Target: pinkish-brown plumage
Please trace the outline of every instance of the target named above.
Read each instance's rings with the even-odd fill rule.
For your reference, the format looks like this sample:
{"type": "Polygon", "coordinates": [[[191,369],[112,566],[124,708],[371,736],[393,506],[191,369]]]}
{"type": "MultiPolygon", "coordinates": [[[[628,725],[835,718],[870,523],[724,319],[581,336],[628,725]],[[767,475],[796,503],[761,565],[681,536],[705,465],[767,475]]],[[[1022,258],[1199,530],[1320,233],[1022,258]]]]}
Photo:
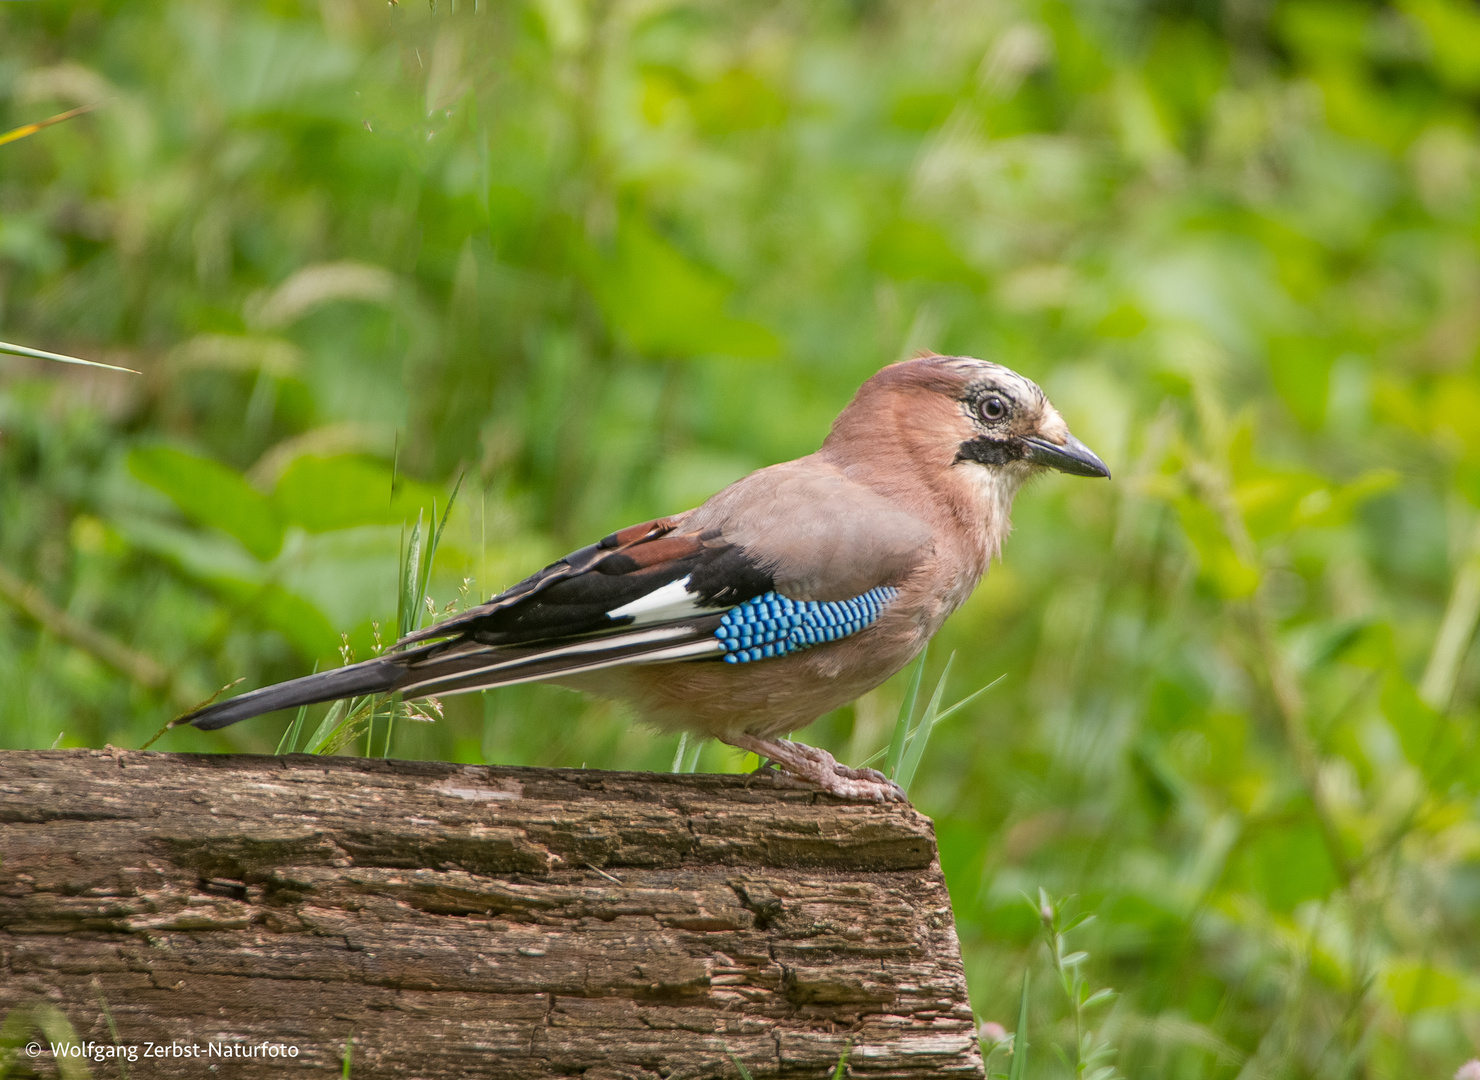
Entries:
{"type": "Polygon", "coordinates": [[[1045,466],[1081,475],[1109,475],[1101,461],[1073,437],[1037,385],[1002,366],[967,358],[930,356],[888,366],[863,384],[816,453],[752,473],[690,511],[625,529],[563,559],[490,601],[399,642],[401,651],[358,665],[269,687],[200,711],[182,720],[213,728],[268,710],[358,693],[398,690],[410,697],[464,692],[524,681],[550,681],[633,702],[645,718],[664,728],[693,730],[751,750],[838,794],[875,799],[902,797],[880,774],[839,766],[823,752],[777,738],[874,688],[907,664],[972,592],[1007,537],[1012,500],[1024,481],[1045,466]],[[723,615],[759,595],[822,603],[851,601],[877,589],[893,590],[873,621],[833,641],[786,645],[790,653],[742,662],[746,654],[724,654],[723,615]]]}

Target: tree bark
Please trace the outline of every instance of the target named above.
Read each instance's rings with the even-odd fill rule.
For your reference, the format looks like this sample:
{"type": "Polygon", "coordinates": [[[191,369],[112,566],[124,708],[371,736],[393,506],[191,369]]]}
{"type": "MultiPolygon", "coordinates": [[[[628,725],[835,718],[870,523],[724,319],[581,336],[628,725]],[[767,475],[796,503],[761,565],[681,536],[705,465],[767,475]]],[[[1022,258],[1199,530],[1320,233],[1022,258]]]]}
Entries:
{"type": "MultiPolygon", "coordinates": [[[[828,1077],[846,1048],[848,1075],[873,1077],[982,1076],[957,941],[930,821],[909,807],[842,802],[783,777],[522,769],[344,758],[186,755],[109,750],[0,753],[0,1012],[41,1022],[62,1013],[91,1051],[93,1077],[123,1075],[108,1055],[133,1050],[132,1077],[277,1076],[338,1071],[351,1042],[350,1076],[543,1078],[577,1076],[592,1080],[741,1076],[731,1054],[755,1077],[828,1077]],[[192,1056],[144,1057],[149,1046],[195,1048],[192,1056]]],[[[59,1069],[39,1027],[40,1057],[17,1053],[11,1068],[51,1077],[59,1069]]]]}

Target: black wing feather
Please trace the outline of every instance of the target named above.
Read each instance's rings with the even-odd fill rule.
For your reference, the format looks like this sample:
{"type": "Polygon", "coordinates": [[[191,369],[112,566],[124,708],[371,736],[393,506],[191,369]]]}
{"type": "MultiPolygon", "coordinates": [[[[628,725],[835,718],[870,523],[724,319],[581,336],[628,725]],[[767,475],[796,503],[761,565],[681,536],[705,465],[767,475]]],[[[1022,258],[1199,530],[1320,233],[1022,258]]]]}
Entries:
{"type": "Polygon", "coordinates": [[[719,535],[719,531],[682,532],[677,519],[668,518],[629,527],[576,551],[476,607],[401,639],[391,651],[373,660],[271,686],[204,707],[175,721],[213,730],[262,713],[354,695],[403,691],[410,697],[454,693],[541,679],[625,663],[705,656],[723,610],[773,589],[772,573],[719,535]],[[701,611],[652,627],[630,628],[635,619],[606,614],[685,577],[701,611]]]}
{"type": "Polygon", "coordinates": [[[773,589],[772,573],[749,558],[742,549],[723,540],[718,531],[678,533],[671,517],[627,528],[567,556],[484,603],[450,619],[407,636],[397,646],[453,636],[490,645],[515,645],[618,630],[633,622],[629,617],[611,618],[607,613],[641,598],[667,584],[689,576],[689,590],[699,595],[701,607],[727,608],[773,589]]]}

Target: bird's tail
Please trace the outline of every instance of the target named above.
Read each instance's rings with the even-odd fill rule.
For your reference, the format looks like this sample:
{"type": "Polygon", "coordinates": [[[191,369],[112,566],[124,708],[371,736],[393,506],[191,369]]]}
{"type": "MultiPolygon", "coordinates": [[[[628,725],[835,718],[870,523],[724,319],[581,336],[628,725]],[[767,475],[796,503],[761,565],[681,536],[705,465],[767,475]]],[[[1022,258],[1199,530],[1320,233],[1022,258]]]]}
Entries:
{"type": "Polygon", "coordinates": [[[374,693],[400,692],[407,700],[464,693],[519,683],[549,680],[627,664],[682,661],[722,655],[723,650],[714,633],[721,616],[715,615],[581,639],[568,639],[527,646],[489,646],[470,641],[432,644],[269,686],[202,708],[177,719],[171,726],[190,724],[200,729],[213,730],[271,711],[374,693]]]}
{"type": "Polygon", "coordinates": [[[384,659],[376,658],[348,666],[287,681],[255,690],[230,699],[205,706],[175,720],[171,726],[189,724],[203,730],[215,730],[258,715],[283,709],[392,690],[405,668],[384,659]]]}

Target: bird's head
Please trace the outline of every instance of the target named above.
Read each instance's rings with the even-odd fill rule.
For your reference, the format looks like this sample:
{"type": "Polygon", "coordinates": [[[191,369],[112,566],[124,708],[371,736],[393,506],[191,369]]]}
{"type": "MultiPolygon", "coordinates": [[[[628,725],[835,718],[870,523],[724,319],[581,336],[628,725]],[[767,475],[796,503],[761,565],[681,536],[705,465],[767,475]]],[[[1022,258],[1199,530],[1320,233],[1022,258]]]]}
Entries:
{"type": "Polygon", "coordinates": [[[922,358],[944,360],[944,366],[959,377],[950,392],[965,423],[956,426],[961,435],[954,461],[996,467],[1020,462],[1030,467],[1044,467],[1079,476],[1109,478],[1109,469],[1097,455],[1071,434],[1064,420],[1036,384],[1002,365],[967,358],[922,358]]]}
{"type": "Polygon", "coordinates": [[[1103,460],[1070,433],[1067,425],[1036,383],[999,364],[966,357],[926,356],[888,366],[869,379],[837,420],[823,453],[866,471],[877,481],[881,476],[910,474],[933,488],[948,487],[978,492],[1005,507],[1022,483],[1045,468],[1091,478],[1111,475],[1103,460]]]}
{"type": "Polygon", "coordinates": [[[836,448],[851,444],[864,448],[900,435],[915,454],[923,454],[939,464],[947,457],[952,466],[973,465],[1028,475],[1044,467],[1080,476],[1109,477],[1109,469],[1097,455],[1071,434],[1066,423],[1036,383],[999,364],[972,358],[931,355],[887,366],[863,384],[851,405],[839,416],[826,445],[836,448]]]}

